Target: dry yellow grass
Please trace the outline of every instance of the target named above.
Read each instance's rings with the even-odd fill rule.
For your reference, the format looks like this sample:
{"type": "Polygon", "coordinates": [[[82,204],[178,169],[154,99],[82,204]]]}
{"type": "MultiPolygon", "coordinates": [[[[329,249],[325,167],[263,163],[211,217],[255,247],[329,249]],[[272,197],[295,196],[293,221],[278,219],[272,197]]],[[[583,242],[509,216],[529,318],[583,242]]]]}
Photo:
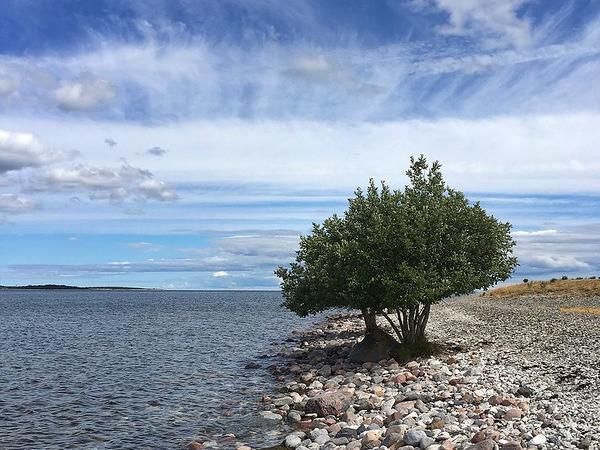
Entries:
{"type": "Polygon", "coordinates": [[[587,296],[600,295],[600,279],[585,279],[583,280],[569,280],[543,281],[533,281],[526,283],[522,283],[500,287],[489,291],[484,294],[486,297],[501,298],[516,297],[528,295],[542,294],[547,295],[568,295],[587,296]]]}
{"type": "Polygon", "coordinates": [[[600,308],[596,307],[560,307],[560,312],[566,313],[585,314],[600,315],[600,308]]]}

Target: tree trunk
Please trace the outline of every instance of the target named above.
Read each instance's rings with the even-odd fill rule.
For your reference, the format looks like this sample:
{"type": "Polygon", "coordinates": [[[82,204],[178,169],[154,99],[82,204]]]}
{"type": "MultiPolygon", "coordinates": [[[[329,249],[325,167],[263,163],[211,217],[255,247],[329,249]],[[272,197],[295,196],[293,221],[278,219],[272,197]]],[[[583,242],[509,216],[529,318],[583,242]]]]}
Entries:
{"type": "Polygon", "coordinates": [[[425,331],[430,312],[430,305],[426,305],[421,308],[417,306],[404,309],[397,309],[396,311],[400,327],[394,328],[402,344],[411,345],[416,345],[425,342],[425,331]]]}
{"type": "Polygon", "coordinates": [[[398,342],[377,325],[377,318],[376,313],[372,310],[366,308],[361,310],[365,323],[366,328],[364,338],[354,346],[348,358],[354,362],[379,362],[379,361],[392,358],[399,346],[398,342]]]}
{"type": "Polygon", "coordinates": [[[365,323],[366,329],[366,333],[372,332],[378,329],[376,314],[376,313],[372,311],[367,308],[361,310],[365,323]]]}

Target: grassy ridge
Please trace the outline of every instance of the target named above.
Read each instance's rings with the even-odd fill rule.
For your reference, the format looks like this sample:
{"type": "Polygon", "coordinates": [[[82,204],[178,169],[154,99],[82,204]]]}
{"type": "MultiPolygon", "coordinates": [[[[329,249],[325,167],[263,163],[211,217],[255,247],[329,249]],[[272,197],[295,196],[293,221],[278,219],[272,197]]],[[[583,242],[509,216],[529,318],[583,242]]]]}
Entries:
{"type": "Polygon", "coordinates": [[[540,294],[549,295],[559,295],[600,296],[600,279],[576,279],[558,280],[554,279],[547,281],[531,281],[497,288],[484,293],[483,295],[487,297],[500,298],[516,297],[520,296],[540,294]]]}

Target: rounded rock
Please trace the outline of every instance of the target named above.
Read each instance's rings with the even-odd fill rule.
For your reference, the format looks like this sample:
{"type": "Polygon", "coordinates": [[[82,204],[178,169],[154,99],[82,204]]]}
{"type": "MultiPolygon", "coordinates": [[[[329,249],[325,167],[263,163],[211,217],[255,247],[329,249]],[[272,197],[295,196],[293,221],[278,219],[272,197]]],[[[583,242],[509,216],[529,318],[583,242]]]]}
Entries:
{"type": "Polygon", "coordinates": [[[294,448],[298,447],[301,443],[302,441],[300,437],[294,434],[289,434],[285,439],[285,446],[289,448],[294,448]]]}
{"type": "Polygon", "coordinates": [[[421,442],[421,440],[427,437],[426,433],[423,430],[414,428],[409,430],[405,433],[404,438],[405,439],[403,439],[406,444],[415,446],[421,442]]]}

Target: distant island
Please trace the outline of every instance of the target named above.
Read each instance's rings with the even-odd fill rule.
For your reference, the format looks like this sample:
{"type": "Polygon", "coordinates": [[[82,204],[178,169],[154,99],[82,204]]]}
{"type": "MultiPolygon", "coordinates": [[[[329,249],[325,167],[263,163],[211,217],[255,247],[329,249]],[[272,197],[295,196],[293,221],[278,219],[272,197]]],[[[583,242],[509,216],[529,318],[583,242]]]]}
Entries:
{"type": "Polygon", "coordinates": [[[0,285],[0,290],[157,290],[155,289],[148,288],[130,287],[115,287],[101,286],[83,287],[66,285],[52,284],[45,284],[43,285],[35,285],[13,286],[6,286],[0,285]]]}

